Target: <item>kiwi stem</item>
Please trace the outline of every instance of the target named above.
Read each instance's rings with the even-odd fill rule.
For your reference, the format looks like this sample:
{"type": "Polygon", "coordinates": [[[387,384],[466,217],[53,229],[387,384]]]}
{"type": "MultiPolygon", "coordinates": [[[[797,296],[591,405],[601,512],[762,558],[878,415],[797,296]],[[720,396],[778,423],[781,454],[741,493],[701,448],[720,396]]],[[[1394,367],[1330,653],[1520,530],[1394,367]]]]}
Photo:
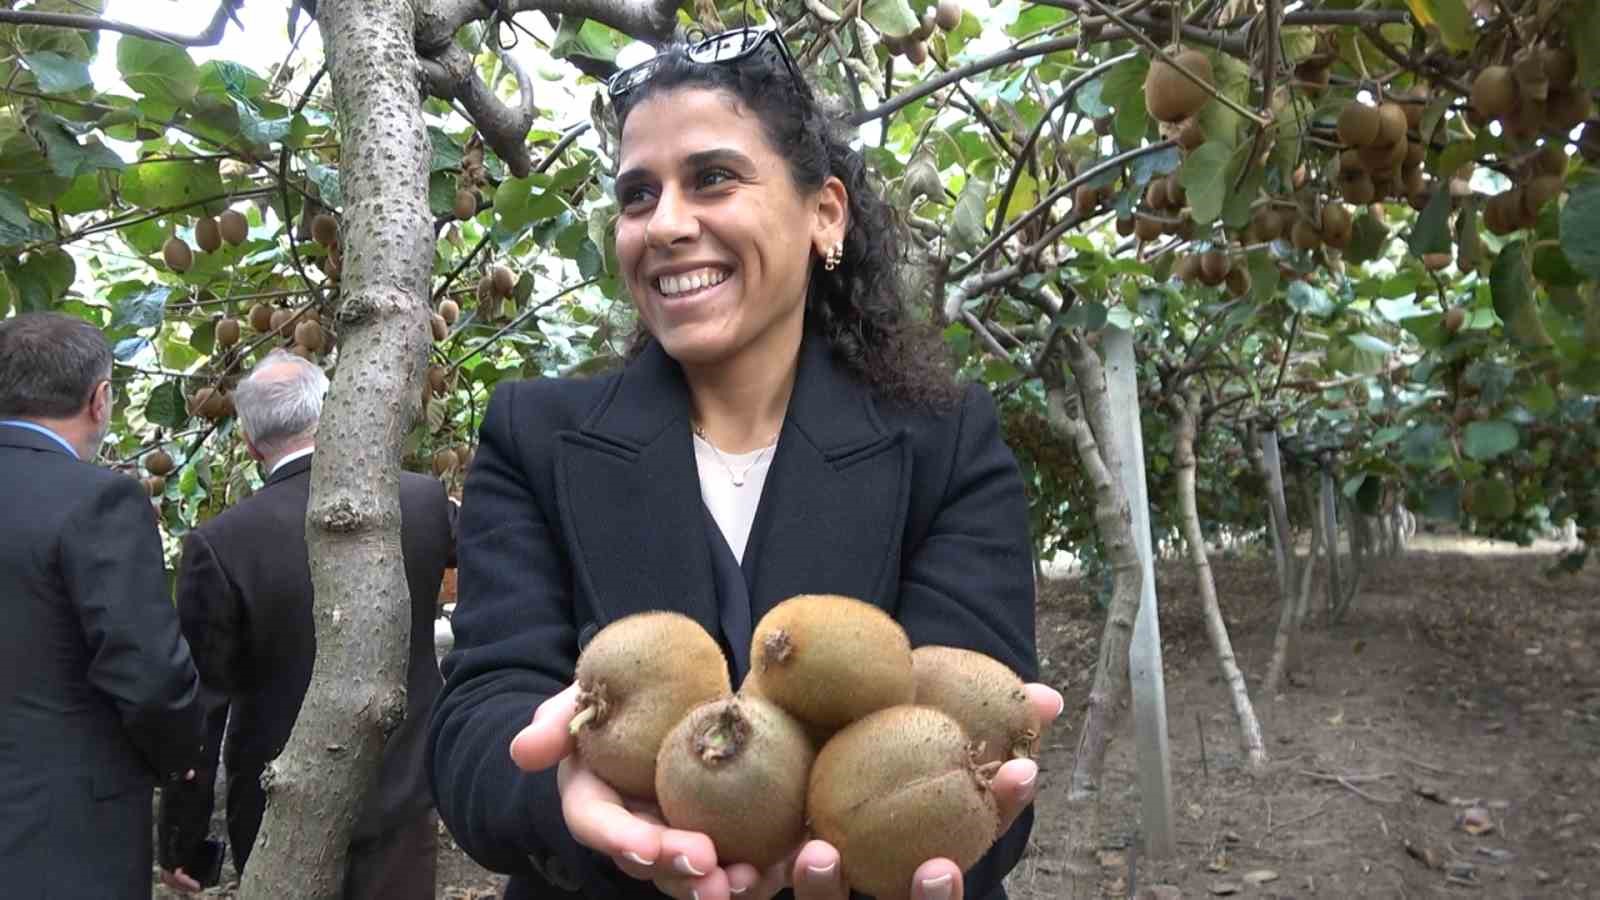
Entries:
{"type": "Polygon", "coordinates": [[[586,706],[578,711],[569,724],[569,733],[572,735],[577,735],[583,727],[595,719],[598,714],[598,706],[586,706]]]}

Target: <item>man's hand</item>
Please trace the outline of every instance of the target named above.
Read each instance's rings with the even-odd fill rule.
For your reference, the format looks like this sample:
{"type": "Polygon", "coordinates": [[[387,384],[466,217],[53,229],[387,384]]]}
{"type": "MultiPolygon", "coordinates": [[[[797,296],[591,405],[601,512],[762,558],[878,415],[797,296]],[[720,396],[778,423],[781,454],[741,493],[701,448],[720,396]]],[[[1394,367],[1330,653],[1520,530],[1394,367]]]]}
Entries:
{"type": "Polygon", "coordinates": [[[587,768],[574,753],[576,745],[568,727],[577,710],[575,684],[541,704],[532,722],[515,737],[509,751],[518,768],[532,772],[556,766],[564,820],[576,841],[612,858],[617,867],[632,878],[652,881],[659,890],[678,900],[730,900],[727,874],[718,866],[715,848],[707,835],[667,827],[655,806],[627,800],[587,768]]]}
{"type": "Polygon", "coordinates": [[[187,874],[181,866],[174,870],[160,869],[160,879],[162,884],[173,890],[189,894],[197,893],[202,889],[200,884],[187,874]]]}

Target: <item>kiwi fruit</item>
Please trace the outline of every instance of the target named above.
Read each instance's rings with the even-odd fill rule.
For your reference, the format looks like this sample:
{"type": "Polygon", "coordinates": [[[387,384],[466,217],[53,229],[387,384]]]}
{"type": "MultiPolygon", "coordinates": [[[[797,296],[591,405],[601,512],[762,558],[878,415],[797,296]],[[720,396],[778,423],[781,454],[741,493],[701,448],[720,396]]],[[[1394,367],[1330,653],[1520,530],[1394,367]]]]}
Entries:
{"type": "Polygon", "coordinates": [[[1192,151],[1203,145],[1206,140],[1205,132],[1197,116],[1185,120],[1179,129],[1176,139],[1181,149],[1185,151],[1192,151]]]}
{"type": "Polygon", "coordinates": [[[443,316],[438,313],[433,313],[430,317],[430,330],[432,338],[435,342],[442,341],[448,337],[449,331],[449,326],[446,322],[443,316]]]}
{"type": "Polygon", "coordinates": [[[230,413],[231,405],[231,399],[215,388],[209,386],[198,389],[190,398],[188,406],[191,415],[197,415],[205,419],[213,421],[222,418],[230,413]]]}
{"type": "Polygon", "coordinates": [[[460,189],[455,193],[452,212],[458,220],[467,220],[476,214],[478,205],[477,195],[472,191],[465,189],[460,189]]]}
{"type": "Polygon", "coordinates": [[[153,475],[142,480],[143,484],[149,496],[154,497],[159,497],[164,494],[166,483],[165,477],[153,475]]]}
{"type": "Polygon", "coordinates": [[[1200,257],[1192,254],[1185,254],[1178,259],[1173,271],[1174,275],[1186,283],[1194,283],[1200,279],[1201,269],[1201,262],[1200,257]]]}
{"type": "Polygon", "coordinates": [[[814,756],[811,741],[799,723],[779,707],[759,697],[741,696],[710,701],[694,708],[675,725],[662,742],[655,765],[655,796],[664,818],[672,827],[706,834],[712,840],[720,866],[740,861],[762,870],[782,860],[803,842],[806,830],[806,793],[814,756]]]}
{"type": "Polygon", "coordinates": [[[1530,180],[1523,189],[1522,201],[1523,211],[1528,217],[1536,217],[1539,211],[1561,193],[1565,182],[1560,176],[1550,175],[1540,175],[1530,180]]]}
{"type": "Polygon", "coordinates": [[[1182,184],[1177,172],[1172,172],[1165,179],[1165,192],[1170,208],[1179,209],[1187,204],[1187,192],[1182,184]]]}
{"type": "Polygon", "coordinates": [[[1504,66],[1496,65],[1486,67],[1475,78],[1471,88],[1470,101],[1472,109],[1485,120],[1499,119],[1514,110],[1517,98],[1517,86],[1510,69],[1504,66]]]}
{"type": "Polygon", "coordinates": [[[1084,184],[1076,188],[1073,195],[1073,211],[1080,217],[1087,215],[1098,207],[1100,198],[1099,191],[1090,185],[1084,184]]]}
{"type": "Polygon", "coordinates": [[[1169,207],[1165,178],[1158,178],[1151,181],[1147,186],[1144,197],[1145,203],[1150,209],[1159,211],[1169,207]]]}
{"type": "Polygon", "coordinates": [[[292,337],[293,331],[291,324],[294,318],[294,312],[288,309],[279,308],[272,311],[270,315],[270,329],[283,337],[288,338],[292,337]]]}
{"type": "MultiPolygon", "coordinates": [[[[1170,123],[1178,122],[1196,114],[1211,96],[1208,92],[1192,81],[1164,59],[1158,59],[1150,66],[1144,85],[1147,111],[1158,120],[1170,123]]],[[[1214,85],[1214,75],[1210,60],[1201,52],[1194,50],[1184,50],[1175,54],[1173,61],[1209,85],[1214,85]]]]}
{"type": "Polygon", "coordinates": [[[319,213],[312,219],[311,233],[314,240],[325,247],[331,247],[338,239],[338,222],[330,213],[319,213]]]}
{"type": "Polygon", "coordinates": [[[273,308],[263,303],[257,303],[250,309],[249,320],[251,329],[259,333],[265,333],[273,329],[273,308]]]}
{"type": "Polygon", "coordinates": [[[1291,241],[1296,248],[1303,251],[1316,249],[1321,246],[1322,240],[1315,227],[1303,218],[1297,218],[1291,230],[1291,241]]]}
{"type": "Polygon", "coordinates": [[[1426,253],[1422,257],[1423,266],[1429,271],[1435,272],[1445,268],[1452,262],[1452,255],[1447,252],[1426,253]]]}
{"type": "Polygon", "coordinates": [[[1512,66],[1512,71],[1518,93],[1524,102],[1543,102],[1547,99],[1551,85],[1550,80],[1545,70],[1542,55],[1531,47],[1518,54],[1512,66]]]}
{"type": "Polygon", "coordinates": [[[927,43],[922,40],[912,40],[905,45],[904,57],[914,66],[920,66],[927,61],[927,43]]]}
{"type": "Polygon", "coordinates": [[[1162,222],[1155,218],[1141,215],[1135,217],[1135,234],[1140,241],[1151,241],[1160,237],[1164,229],[1162,222]]]}
{"type": "Polygon", "coordinates": [[[1330,203],[1323,207],[1321,215],[1321,231],[1324,242],[1338,249],[1342,249],[1347,246],[1353,234],[1353,221],[1350,212],[1342,204],[1330,203]]]}
{"type": "Polygon", "coordinates": [[[444,366],[435,364],[430,366],[427,371],[427,377],[430,388],[435,394],[442,396],[448,391],[448,371],[444,366]]]}
{"type": "Polygon", "coordinates": [[[1339,183],[1341,196],[1348,202],[1358,205],[1365,205],[1371,203],[1376,197],[1376,192],[1374,184],[1371,178],[1363,172],[1357,172],[1350,176],[1341,175],[1339,183]]]}
{"type": "Polygon", "coordinates": [[[468,470],[473,458],[473,454],[471,448],[465,444],[461,444],[454,448],[454,452],[458,460],[458,463],[462,471],[468,470]]]}
{"type": "Polygon", "coordinates": [[[496,265],[491,267],[487,274],[490,279],[493,292],[496,297],[503,298],[510,297],[516,287],[516,279],[514,273],[508,268],[502,265],[496,265]]]}
{"type": "Polygon", "coordinates": [[[1533,162],[1533,167],[1535,175],[1564,176],[1567,170],[1569,160],[1565,148],[1560,142],[1552,141],[1543,146],[1533,162]]]}
{"type": "Polygon", "coordinates": [[[223,240],[234,246],[240,245],[248,238],[248,221],[243,214],[235,210],[230,209],[224,211],[218,219],[218,227],[219,233],[223,240]]]}
{"type": "Polygon", "coordinates": [[[693,619],[672,611],[653,611],[626,616],[603,627],[584,648],[577,661],[575,679],[578,685],[577,712],[569,729],[576,735],[579,757],[597,776],[625,795],[646,799],[654,798],[656,761],[663,739],[689,711],[703,703],[729,695],[731,687],[726,660],[715,639],[693,619]]]}
{"type": "Polygon", "coordinates": [[[975,764],[971,743],[959,723],[947,713],[926,706],[904,705],[881,710],[841,730],[819,751],[810,774],[806,807],[814,836],[833,844],[840,853],[844,880],[855,889],[881,900],[909,900],[915,870],[928,859],[949,858],[963,871],[974,865],[997,839],[1000,824],[997,804],[989,786],[989,776],[975,764]]]}
{"type": "Polygon", "coordinates": [[[222,242],[219,226],[217,220],[209,216],[201,216],[197,222],[195,229],[195,238],[197,246],[204,252],[209,253],[220,249],[222,242]]]}
{"type": "Polygon", "coordinates": [[[294,332],[295,343],[313,353],[321,351],[324,346],[324,334],[320,323],[314,319],[307,319],[300,321],[296,326],[294,332]]]}
{"type": "Polygon", "coordinates": [[[959,27],[963,18],[963,9],[958,0],[939,0],[935,10],[935,23],[943,31],[950,32],[959,27]]]}
{"type": "Polygon", "coordinates": [[[453,325],[458,320],[460,312],[460,307],[454,300],[447,298],[440,301],[436,312],[444,319],[447,325],[453,325]]]}
{"type": "Polygon", "coordinates": [[[1564,135],[1585,122],[1593,112],[1593,102],[1588,91],[1582,87],[1569,90],[1551,91],[1546,104],[1545,124],[1549,131],[1564,135]]]}
{"type": "Polygon", "coordinates": [[[1336,131],[1339,140],[1348,147],[1361,148],[1372,144],[1378,139],[1382,123],[1378,109],[1358,100],[1354,100],[1344,106],[1337,120],[1336,131]]]}
{"type": "Polygon", "coordinates": [[[1386,146],[1405,140],[1407,136],[1408,120],[1405,110],[1401,105],[1393,102],[1387,102],[1378,107],[1379,126],[1378,135],[1375,144],[1386,146]]]}
{"type": "Polygon", "coordinates": [[[238,320],[230,317],[224,317],[217,322],[214,333],[214,339],[216,346],[222,349],[227,349],[238,343],[241,335],[241,328],[238,320]]]}
{"type": "Polygon", "coordinates": [[[970,740],[979,744],[976,759],[980,764],[1017,758],[1032,758],[1038,754],[1041,724],[1025,691],[1023,681],[1008,667],[987,655],[966,649],[927,644],[914,650],[912,656],[915,685],[914,704],[936,708],[947,713],[959,723],[970,740]]]}
{"type": "Polygon", "coordinates": [[[1562,88],[1571,84],[1577,75],[1577,59],[1570,49],[1545,46],[1537,52],[1548,82],[1552,90],[1562,88]]]}
{"type": "Polygon", "coordinates": [[[1200,278],[1203,283],[1209,286],[1216,286],[1223,283],[1231,266],[1231,262],[1228,256],[1221,251],[1213,249],[1202,254],[1200,278]]]}
{"type": "Polygon", "coordinates": [[[882,609],[857,599],[837,595],[809,594],[793,596],[775,606],[761,618],[753,633],[750,652],[750,670],[745,684],[757,695],[773,701],[803,723],[822,731],[836,730],[882,708],[911,702],[915,689],[909,640],[901,626],[882,609]]]}
{"type": "Polygon", "coordinates": [[[1137,226],[1133,215],[1120,215],[1116,218],[1115,229],[1119,235],[1125,237],[1133,235],[1137,226]]]}
{"type": "Polygon", "coordinates": [[[1283,217],[1273,208],[1269,205],[1265,205],[1256,209],[1252,217],[1252,226],[1257,240],[1261,242],[1270,242],[1276,240],[1283,235],[1284,229],[1283,217]]]}
{"type": "Polygon", "coordinates": [[[162,246],[162,257],[169,269],[180,274],[189,270],[193,263],[193,252],[187,243],[175,236],[167,239],[162,246]]]}
{"type": "Polygon", "coordinates": [[[433,454],[431,464],[435,476],[443,477],[455,468],[459,461],[453,450],[449,448],[443,448],[438,450],[433,454]]]}
{"type": "Polygon", "coordinates": [[[1448,335],[1454,336],[1463,326],[1465,322],[1465,312],[1461,307],[1457,306],[1446,311],[1441,321],[1443,329],[1448,335]]]}
{"type": "Polygon", "coordinates": [[[1250,293],[1252,286],[1252,280],[1248,268],[1244,266],[1235,266],[1229,270],[1226,280],[1226,287],[1231,297],[1242,298],[1250,293]]]}
{"type": "Polygon", "coordinates": [[[1330,82],[1330,67],[1319,61],[1312,61],[1308,60],[1297,64],[1294,71],[1297,87],[1309,96],[1315,98],[1325,92],[1330,82]]]}
{"type": "Polygon", "coordinates": [[[144,463],[146,471],[152,476],[165,476],[171,473],[174,467],[174,463],[170,455],[161,449],[157,449],[145,456],[144,463]]]}

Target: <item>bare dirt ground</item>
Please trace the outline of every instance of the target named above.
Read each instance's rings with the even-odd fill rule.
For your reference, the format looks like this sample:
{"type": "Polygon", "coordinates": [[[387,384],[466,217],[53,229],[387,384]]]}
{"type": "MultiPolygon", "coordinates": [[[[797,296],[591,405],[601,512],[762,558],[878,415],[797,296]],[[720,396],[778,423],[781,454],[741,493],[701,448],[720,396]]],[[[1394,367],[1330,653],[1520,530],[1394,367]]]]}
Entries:
{"type": "MultiPolygon", "coordinates": [[[[1039,641],[1047,678],[1069,693],[1069,714],[1047,743],[1034,844],[1010,882],[1015,900],[1105,897],[1600,897],[1600,582],[1593,563],[1580,576],[1554,580],[1543,577],[1553,552],[1421,535],[1405,558],[1375,561],[1347,621],[1330,629],[1317,622],[1303,637],[1292,682],[1275,698],[1254,696],[1272,760],[1260,775],[1246,774],[1236,728],[1200,620],[1194,578],[1188,567],[1168,563],[1159,574],[1177,855],[1155,862],[1140,852],[1132,718],[1126,716],[1108,755],[1099,845],[1089,849],[1097,865],[1074,873],[1065,844],[1072,810],[1065,798],[1076,738],[1074,716],[1088,692],[1100,619],[1087,592],[1075,580],[1052,581],[1040,601],[1039,641]]],[[[1276,587],[1265,561],[1212,561],[1237,657],[1255,689],[1266,667],[1276,617],[1276,587]]]]}
{"type": "MultiPolygon", "coordinates": [[[[1046,741],[1033,845],[1009,883],[1013,900],[1115,897],[1410,897],[1559,898],[1600,896],[1600,564],[1560,581],[1543,577],[1553,549],[1527,550],[1489,542],[1419,536],[1407,557],[1375,560],[1347,621],[1330,629],[1317,620],[1303,636],[1291,682],[1276,698],[1256,697],[1277,619],[1275,584],[1265,561],[1212,559],[1224,613],[1263,725],[1271,761],[1261,774],[1246,773],[1235,727],[1204,633],[1193,575],[1186,565],[1165,562],[1158,572],[1178,853],[1170,860],[1152,861],[1141,851],[1132,725],[1126,715],[1108,754],[1095,865],[1074,873],[1066,840],[1075,811],[1065,800],[1081,706],[1091,680],[1102,615],[1086,586],[1072,578],[1046,582],[1040,598],[1038,636],[1044,677],[1069,695],[1068,713],[1046,741]]],[[[503,879],[478,868],[440,831],[439,898],[481,900],[497,896],[503,879]]],[[[206,893],[231,898],[233,884],[206,893]]]]}

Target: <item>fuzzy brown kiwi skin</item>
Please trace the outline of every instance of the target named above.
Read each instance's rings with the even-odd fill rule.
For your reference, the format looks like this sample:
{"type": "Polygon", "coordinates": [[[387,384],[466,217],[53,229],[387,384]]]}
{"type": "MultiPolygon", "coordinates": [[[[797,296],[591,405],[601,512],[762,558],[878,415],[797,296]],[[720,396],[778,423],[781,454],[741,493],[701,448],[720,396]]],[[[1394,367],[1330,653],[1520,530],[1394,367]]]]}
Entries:
{"type": "Polygon", "coordinates": [[[805,805],[807,785],[815,751],[799,722],[771,702],[748,695],[703,703],[683,718],[664,739],[657,761],[655,791],[664,819],[673,827],[706,834],[714,844],[720,866],[742,861],[762,870],[780,861],[802,844],[806,828],[805,805]]]}
{"type": "Polygon", "coordinates": [[[807,809],[813,835],[837,847],[845,880],[852,888],[882,900],[909,900],[914,870],[929,858],[949,858],[964,871],[977,862],[999,837],[999,809],[989,784],[994,766],[979,767],[974,761],[971,742],[954,718],[929,706],[903,705],[878,711],[841,730],[817,755],[808,784],[807,809]]]}
{"type": "Polygon", "coordinates": [[[901,627],[882,610],[863,601],[835,595],[800,595],[786,599],[764,615],[753,632],[750,652],[751,668],[743,688],[774,702],[816,732],[834,731],[880,708],[911,702],[914,691],[909,640],[901,627]]]}
{"type": "Polygon", "coordinates": [[[631,615],[612,622],[595,635],[578,659],[575,676],[578,684],[577,713],[570,727],[576,737],[579,758],[600,778],[624,795],[648,800],[654,797],[656,759],[664,738],[689,710],[705,702],[728,696],[731,687],[726,660],[717,642],[695,621],[676,612],[656,611],[631,615]]]}
{"type": "Polygon", "coordinates": [[[1035,757],[1038,753],[1041,730],[1039,717],[1028,699],[1022,679],[1002,663],[984,654],[960,648],[927,644],[912,651],[916,686],[915,704],[938,708],[958,721],[971,741],[978,745],[976,761],[980,764],[1035,757]]]}

